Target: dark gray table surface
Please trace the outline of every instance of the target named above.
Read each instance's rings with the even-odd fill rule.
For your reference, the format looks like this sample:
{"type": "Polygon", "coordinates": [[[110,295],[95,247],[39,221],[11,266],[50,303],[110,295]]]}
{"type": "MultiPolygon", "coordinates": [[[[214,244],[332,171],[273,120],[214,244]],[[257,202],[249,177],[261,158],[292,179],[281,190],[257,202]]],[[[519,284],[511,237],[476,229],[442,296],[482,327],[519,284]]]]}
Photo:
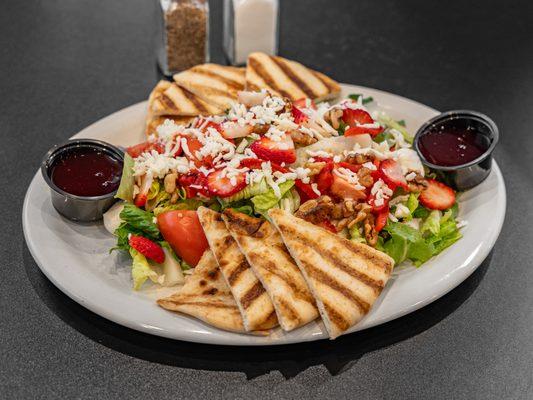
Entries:
{"type": "MultiPolygon", "coordinates": [[[[502,138],[495,155],[506,180],[508,201],[505,225],[492,253],[472,276],[452,292],[419,311],[388,324],[335,340],[272,348],[235,348],[198,345],[161,339],[126,329],[85,310],[57,290],[40,272],[24,242],[21,223],[23,197],[46,149],[108,114],[146,98],[159,76],[154,61],[154,0],[73,1],[59,0],[35,1],[3,1],[0,16],[0,168],[2,189],[0,199],[0,244],[2,259],[0,271],[0,398],[154,398],[229,398],[478,399],[533,399],[533,150],[533,8],[530,1],[391,1],[365,0],[328,1],[282,0],[280,54],[320,70],[343,82],[349,82],[393,92],[443,110],[458,108],[476,109],[491,116],[500,127],[502,138]]],[[[221,2],[211,2],[213,60],[221,62],[221,2]]]]}

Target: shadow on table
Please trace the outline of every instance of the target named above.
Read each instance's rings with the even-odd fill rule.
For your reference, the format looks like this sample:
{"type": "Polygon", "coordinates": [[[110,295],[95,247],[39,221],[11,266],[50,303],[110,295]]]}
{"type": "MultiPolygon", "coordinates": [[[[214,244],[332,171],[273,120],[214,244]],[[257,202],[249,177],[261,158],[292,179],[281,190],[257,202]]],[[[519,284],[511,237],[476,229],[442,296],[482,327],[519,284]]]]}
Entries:
{"type": "Polygon", "coordinates": [[[333,376],[348,369],[366,353],[390,346],[425,331],[445,318],[466,301],[475,290],[483,278],[491,261],[492,252],[472,275],[454,290],[424,308],[398,319],[379,326],[338,338],[334,341],[323,340],[309,343],[266,347],[246,347],[203,345],[162,338],[135,331],[107,320],[82,307],[61,292],[41,273],[25,245],[23,257],[28,277],[38,295],[52,312],[76,330],[95,341],[121,353],[149,361],[178,367],[204,370],[244,372],[249,379],[277,370],[287,378],[293,377],[310,367],[323,364],[333,376]]]}

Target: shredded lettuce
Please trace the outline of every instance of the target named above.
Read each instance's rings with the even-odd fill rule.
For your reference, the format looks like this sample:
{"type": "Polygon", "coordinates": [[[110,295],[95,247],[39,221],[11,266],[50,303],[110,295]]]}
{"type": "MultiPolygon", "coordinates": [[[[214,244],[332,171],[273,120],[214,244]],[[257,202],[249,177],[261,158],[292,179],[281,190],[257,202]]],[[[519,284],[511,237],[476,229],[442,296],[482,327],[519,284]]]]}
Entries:
{"type": "Polygon", "coordinates": [[[403,124],[402,124],[397,121],[396,121],[384,113],[383,112],[378,115],[378,122],[388,128],[397,130],[398,131],[402,134],[404,138],[408,143],[412,143],[413,141],[413,136],[410,135],[405,127],[405,123],[403,124]]]}
{"type": "MultiPolygon", "coordinates": [[[[389,221],[383,230],[388,233],[389,238],[383,243],[383,250],[393,258],[397,264],[407,259],[411,260],[415,266],[419,266],[434,256],[438,254],[462,237],[455,220],[457,212],[457,207],[455,206],[443,213],[437,210],[429,210],[419,205],[413,214],[417,218],[424,218],[419,231],[405,223],[389,221]]],[[[414,208],[414,203],[410,206],[414,208]]]]}
{"type": "Polygon", "coordinates": [[[257,195],[265,193],[269,191],[269,187],[265,179],[262,180],[252,185],[248,185],[243,189],[235,194],[229,197],[223,198],[219,198],[219,201],[224,209],[228,204],[242,200],[251,198],[257,195]]]}
{"type": "Polygon", "coordinates": [[[255,212],[260,214],[264,214],[270,209],[278,205],[280,201],[283,197],[293,186],[295,182],[292,180],[290,180],[279,184],[279,186],[281,197],[277,197],[273,189],[271,189],[264,193],[256,195],[251,198],[251,202],[253,203],[255,212]]]}
{"type": "Polygon", "coordinates": [[[134,180],[133,171],[134,161],[132,157],[126,152],[124,156],[123,169],[120,184],[115,197],[123,200],[129,203],[133,203],[134,184],[134,180]]]}
{"type": "Polygon", "coordinates": [[[421,234],[429,233],[434,235],[438,235],[440,230],[440,225],[442,213],[438,210],[432,210],[426,218],[422,224],[420,230],[421,234]]]}
{"type": "Polygon", "coordinates": [[[366,245],[366,241],[365,239],[361,234],[359,224],[354,224],[349,230],[350,240],[360,243],[365,243],[366,245]]]}
{"type": "Polygon", "coordinates": [[[292,214],[296,212],[300,205],[300,197],[296,189],[293,187],[285,193],[282,197],[279,202],[279,208],[280,208],[292,214]]]}
{"type": "Polygon", "coordinates": [[[143,283],[149,278],[156,283],[158,279],[158,274],[151,268],[145,256],[140,253],[136,250],[130,247],[129,251],[133,261],[132,268],[133,290],[139,290],[143,283]]]}

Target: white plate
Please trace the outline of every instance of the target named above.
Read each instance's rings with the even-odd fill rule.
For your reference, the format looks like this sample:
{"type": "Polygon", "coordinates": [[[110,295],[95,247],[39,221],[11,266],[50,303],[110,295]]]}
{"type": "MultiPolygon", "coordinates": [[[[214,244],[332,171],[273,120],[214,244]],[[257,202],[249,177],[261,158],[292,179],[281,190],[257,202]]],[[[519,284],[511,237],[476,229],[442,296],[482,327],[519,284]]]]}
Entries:
{"type": "MultiPolygon", "coordinates": [[[[60,217],[52,206],[46,184],[38,171],[28,188],[23,207],[23,229],[30,252],[45,275],[61,290],[78,303],[103,317],[130,328],[160,336],[194,342],[231,345],[274,345],[317,340],[327,338],[321,323],[312,323],[288,334],[278,330],[268,337],[257,337],[227,332],[213,328],[195,319],[166,311],[156,305],[154,300],[163,290],[148,289],[142,292],[132,292],[127,260],[109,252],[115,241],[105,230],[102,224],[77,224],[60,217]]],[[[505,184],[498,166],[494,162],[491,174],[482,184],[460,196],[460,217],[469,223],[462,230],[464,238],[418,269],[411,268],[396,270],[371,312],[351,332],[364,329],[384,323],[414,311],[441,297],[467,278],[486,257],[496,241],[504,220],[506,204],[505,184]]],[[[86,128],[73,137],[99,139],[118,145],[129,145],[141,142],[147,102],[142,102],[124,109],[105,118],[86,128]]],[[[435,110],[413,101],[385,92],[357,86],[343,85],[343,96],[352,93],[363,93],[374,97],[378,108],[385,110],[392,118],[405,120],[409,131],[414,132],[424,122],[437,114],[435,110]]]]}

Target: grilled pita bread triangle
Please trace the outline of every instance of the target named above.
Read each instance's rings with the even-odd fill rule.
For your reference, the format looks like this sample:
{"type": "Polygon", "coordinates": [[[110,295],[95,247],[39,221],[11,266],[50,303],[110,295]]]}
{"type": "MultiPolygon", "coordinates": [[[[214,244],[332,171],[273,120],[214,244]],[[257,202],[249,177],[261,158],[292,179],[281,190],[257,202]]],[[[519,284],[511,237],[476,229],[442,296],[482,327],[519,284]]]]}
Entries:
{"type": "Polygon", "coordinates": [[[177,84],[165,81],[160,81],[149,96],[149,102],[148,107],[151,114],[155,116],[164,115],[192,116],[205,115],[214,115],[222,113],[223,109],[207,102],[198,97],[185,89],[181,88],[177,84]]]}
{"type": "Polygon", "coordinates": [[[241,314],[246,331],[270,329],[278,325],[278,323],[272,302],[261,283],[257,278],[221,218],[221,214],[205,207],[200,207],[197,211],[199,219],[209,244],[226,282],[230,288],[241,314]]]}
{"type": "Polygon", "coordinates": [[[286,246],[302,272],[313,294],[330,338],[336,338],[362,319],[368,312],[383,289],[390,276],[394,262],[389,256],[366,245],[352,242],[280,209],[271,209],[268,214],[281,235],[286,246]]]}
{"type": "Polygon", "coordinates": [[[288,252],[278,231],[267,221],[251,217],[227,208],[221,216],[230,232],[255,273],[267,291],[274,305],[279,323],[285,331],[290,331],[306,324],[316,319],[319,314],[313,297],[300,271],[288,252]]]}
{"type": "Polygon", "coordinates": [[[206,250],[192,274],[178,293],[165,298],[159,299],[157,302],[160,306],[168,310],[181,312],[190,315],[218,328],[234,332],[245,332],[241,315],[229,288],[223,278],[213,254],[210,250],[206,250]]]}
{"type": "Polygon", "coordinates": [[[194,67],[174,75],[174,81],[180,86],[186,89],[200,98],[209,103],[217,106],[223,109],[228,109],[237,98],[237,92],[243,90],[245,85],[245,72],[244,68],[240,68],[210,64],[202,64],[194,67]]]}
{"type": "Polygon", "coordinates": [[[304,98],[308,98],[318,101],[329,100],[338,96],[340,92],[340,87],[338,83],[323,74],[310,69],[299,63],[281,57],[268,55],[264,53],[256,52],[248,56],[246,72],[246,88],[250,91],[257,91],[261,89],[265,89],[294,101],[304,98]]]}

